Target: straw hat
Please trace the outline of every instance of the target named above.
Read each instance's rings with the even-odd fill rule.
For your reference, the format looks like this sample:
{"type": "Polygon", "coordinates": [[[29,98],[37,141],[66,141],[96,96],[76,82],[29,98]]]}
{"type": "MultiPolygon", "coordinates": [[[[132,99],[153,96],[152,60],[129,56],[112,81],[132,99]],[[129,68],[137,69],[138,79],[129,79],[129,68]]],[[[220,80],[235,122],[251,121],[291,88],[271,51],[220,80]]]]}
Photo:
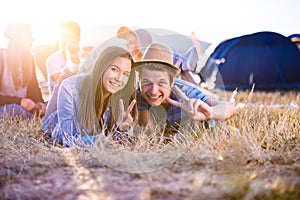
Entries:
{"type": "Polygon", "coordinates": [[[135,67],[138,67],[144,64],[149,63],[158,63],[163,64],[171,68],[176,71],[177,75],[180,71],[180,69],[174,65],[173,64],[173,55],[170,49],[167,47],[163,45],[155,43],[153,43],[146,48],[145,52],[141,61],[136,61],[134,64],[135,67]]]}

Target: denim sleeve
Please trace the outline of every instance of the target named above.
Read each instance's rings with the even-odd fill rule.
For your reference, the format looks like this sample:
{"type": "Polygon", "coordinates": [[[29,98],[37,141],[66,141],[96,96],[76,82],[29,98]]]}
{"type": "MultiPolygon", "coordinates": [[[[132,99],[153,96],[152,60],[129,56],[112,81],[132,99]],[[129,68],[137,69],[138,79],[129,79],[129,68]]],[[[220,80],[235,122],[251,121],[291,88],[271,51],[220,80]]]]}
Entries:
{"type": "Polygon", "coordinates": [[[175,85],[183,92],[184,92],[187,97],[191,99],[193,98],[196,99],[200,99],[205,102],[206,101],[210,98],[209,96],[202,92],[200,88],[193,84],[185,81],[184,80],[176,79],[175,81],[175,85]]]}
{"type": "Polygon", "coordinates": [[[58,95],[57,104],[57,114],[58,122],[56,126],[53,131],[52,138],[52,139],[56,141],[61,142],[67,146],[72,146],[70,145],[75,144],[79,137],[79,133],[78,129],[77,118],[76,119],[77,108],[76,103],[80,102],[79,101],[79,96],[78,92],[74,86],[75,83],[66,79],[67,80],[63,81],[60,87],[58,95]]]}

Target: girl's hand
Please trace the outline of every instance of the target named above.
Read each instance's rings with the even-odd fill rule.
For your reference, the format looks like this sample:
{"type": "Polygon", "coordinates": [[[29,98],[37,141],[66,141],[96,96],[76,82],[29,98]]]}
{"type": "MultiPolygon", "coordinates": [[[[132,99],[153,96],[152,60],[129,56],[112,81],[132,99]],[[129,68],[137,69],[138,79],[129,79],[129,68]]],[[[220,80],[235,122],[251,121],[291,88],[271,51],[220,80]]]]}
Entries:
{"type": "Polygon", "coordinates": [[[117,129],[120,131],[127,131],[131,127],[133,122],[133,118],[130,113],[132,110],[136,102],[136,100],[133,100],[128,107],[126,111],[125,112],[123,100],[121,98],[119,101],[120,115],[117,121],[117,129]]]}

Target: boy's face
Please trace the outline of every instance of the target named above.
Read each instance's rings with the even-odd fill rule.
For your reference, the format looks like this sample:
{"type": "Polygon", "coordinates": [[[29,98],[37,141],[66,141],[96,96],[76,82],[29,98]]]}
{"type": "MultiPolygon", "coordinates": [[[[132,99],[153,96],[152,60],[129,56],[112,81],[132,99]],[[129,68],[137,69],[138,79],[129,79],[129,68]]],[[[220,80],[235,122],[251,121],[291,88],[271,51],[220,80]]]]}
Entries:
{"type": "Polygon", "coordinates": [[[171,96],[171,84],[168,72],[166,71],[159,71],[151,70],[144,68],[140,70],[140,86],[141,94],[150,106],[158,106],[162,104],[167,103],[166,98],[171,96]]]}

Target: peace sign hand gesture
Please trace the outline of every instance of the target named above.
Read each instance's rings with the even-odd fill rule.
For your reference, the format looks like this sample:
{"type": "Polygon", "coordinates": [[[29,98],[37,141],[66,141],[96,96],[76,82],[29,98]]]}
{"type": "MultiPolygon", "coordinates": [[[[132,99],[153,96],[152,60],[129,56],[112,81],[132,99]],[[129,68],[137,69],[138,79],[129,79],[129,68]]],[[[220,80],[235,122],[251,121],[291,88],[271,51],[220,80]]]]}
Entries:
{"type": "Polygon", "coordinates": [[[212,119],[212,108],[206,103],[199,99],[194,99],[196,98],[190,99],[176,86],[174,86],[174,89],[178,96],[183,99],[184,102],[183,103],[173,100],[169,98],[166,99],[169,103],[175,106],[180,108],[190,114],[190,117],[195,120],[207,120],[212,119]]]}
{"type": "Polygon", "coordinates": [[[131,126],[133,122],[133,118],[130,113],[132,110],[136,102],[136,100],[133,100],[128,107],[126,111],[125,112],[124,105],[122,98],[121,100],[120,98],[119,103],[120,113],[119,117],[117,121],[117,129],[120,131],[127,131],[131,126]]]}

